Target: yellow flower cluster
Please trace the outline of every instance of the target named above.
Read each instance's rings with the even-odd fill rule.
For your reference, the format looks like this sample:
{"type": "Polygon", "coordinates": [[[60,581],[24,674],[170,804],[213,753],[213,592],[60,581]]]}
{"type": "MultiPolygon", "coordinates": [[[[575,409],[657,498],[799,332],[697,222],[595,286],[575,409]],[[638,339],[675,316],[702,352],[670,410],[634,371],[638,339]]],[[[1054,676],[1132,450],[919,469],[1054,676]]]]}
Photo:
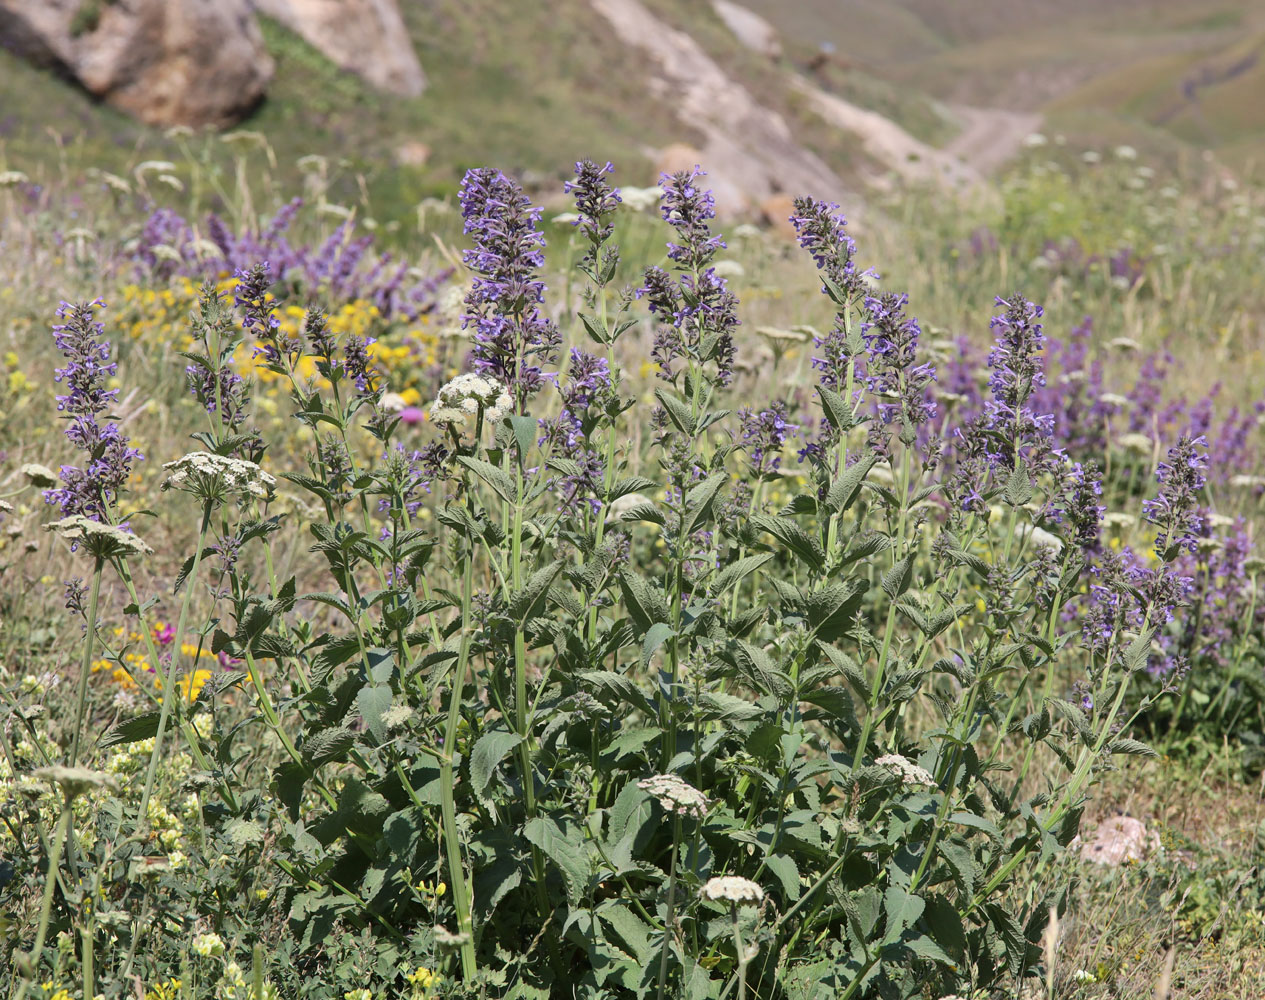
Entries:
{"type": "MultiPolygon", "coordinates": [[[[102,658],[94,661],[91,668],[93,673],[108,673],[114,682],[126,691],[135,691],[137,687],[134,677],[152,672],[146,653],[134,651],[132,647],[143,642],[145,637],[141,633],[118,627],[113,634],[117,639],[126,641],[128,648],[122,655],[113,659],[102,658]]],[[[176,684],[187,701],[193,702],[212,675],[211,669],[199,668],[191,672],[185,672],[176,684]]],[[[200,648],[196,643],[182,642],[181,653],[184,658],[214,661],[216,657],[205,644],[200,648]]],[[[170,630],[165,622],[158,622],[154,627],[155,638],[170,630]]],[[[161,690],[163,683],[162,675],[155,675],[155,686],[161,690]]]]}
{"type": "MultiPolygon", "coordinates": [[[[368,300],[356,299],[333,310],[328,316],[329,331],[337,337],[370,337],[376,340],[369,348],[370,356],[388,380],[393,390],[405,397],[405,405],[415,405],[422,401],[422,373],[436,365],[441,357],[441,337],[433,330],[430,316],[422,316],[412,323],[399,324],[384,317],[378,307],[368,300]]],[[[188,350],[193,345],[188,318],[195,307],[200,285],[191,278],[179,277],[168,288],[156,289],[129,283],[120,290],[119,315],[124,332],[134,340],[179,351],[188,350]]],[[[261,359],[254,357],[254,344],[244,344],[234,358],[241,374],[251,374],[265,385],[281,378],[266,368],[261,359]]],[[[300,339],[306,311],[296,304],[278,307],[279,336],[300,339]]],[[[304,357],[298,371],[303,378],[318,378],[313,358],[304,357]]],[[[218,290],[230,298],[238,280],[228,277],[217,282],[218,290]]]]}
{"type": "Polygon", "coordinates": [[[425,1000],[428,996],[430,990],[441,982],[441,977],[424,966],[418,966],[413,972],[405,974],[405,979],[412,986],[411,1000],[425,1000]]]}

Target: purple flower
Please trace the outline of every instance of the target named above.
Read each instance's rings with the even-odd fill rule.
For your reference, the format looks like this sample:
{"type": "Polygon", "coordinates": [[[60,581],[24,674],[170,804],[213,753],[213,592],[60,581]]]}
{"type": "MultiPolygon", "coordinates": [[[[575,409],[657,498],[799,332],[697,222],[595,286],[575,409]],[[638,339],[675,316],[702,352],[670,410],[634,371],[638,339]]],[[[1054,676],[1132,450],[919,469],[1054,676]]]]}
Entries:
{"type": "Polygon", "coordinates": [[[614,166],[609,162],[600,167],[592,161],[586,159],[575,163],[574,171],[576,180],[564,183],[564,191],[574,195],[579,219],[573,223],[595,247],[607,241],[613,233],[614,226],[609,220],[621,202],[619,191],[606,182],[605,175],[614,173],[614,166]]]}
{"type": "Polygon", "coordinates": [[[693,170],[661,175],[660,183],[663,190],[660,209],[663,220],[674,228],[681,239],[681,243],[668,242],[668,257],[686,270],[699,273],[709,266],[717,251],[727,246],[720,236],[711,234],[708,221],[715,218],[715,199],[710,189],[702,188],[697,182],[707,174],[697,165],[693,170]]]}
{"type": "Polygon", "coordinates": [[[885,293],[879,297],[865,300],[868,319],[862,330],[870,358],[866,366],[866,383],[871,392],[879,395],[878,412],[884,424],[900,419],[912,436],[912,430],[934,418],[937,409],[930,395],[930,385],[936,378],[935,366],[917,363],[918,342],[921,331],[916,319],[903,313],[909,297],[903,294],[885,293]]]}
{"type": "Polygon", "coordinates": [[[58,409],[66,414],[69,422],[65,435],[87,457],[85,467],[61,466],[62,487],[44,491],[45,501],[58,506],[63,516],[83,515],[91,519],[110,523],[110,511],[131,474],[133,463],[144,458],[113,421],[101,421],[107,407],[116,400],[117,390],[106,388],[108,380],[115,375],[118,366],[111,358],[110,343],[104,339],[104,325],[96,319],[95,309],[105,307],[100,299],[75,305],[62,302],[56,316],[66,322],[53,327],[55,344],[66,359],[66,365],[55,372],[55,380],[67,388],[66,394],[57,396],[58,409]]]}
{"type": "Polygon", "coordinates": [[[1091,462],[1083,466],[1079,463],[1074,464],[1065,483],[1060,518],[1071,530],[1074,542],[1084,550],[1095,550],[1098,545],[1102,520],[1106,508],[1098,502],[1103,490],[1101,475],[1096,464],[1091,462]]]}
{"type": "Polygon", "coordinates": [[[660,367],[660,378],[673,379],[673,361],[686,357],[699,364],[714,363],[716,384],[726,386],[732,381],[736,346],[733,334],[738,325],[736,297],[711,265],[716,251],[726,245],[719,236],[713,236],[707,223],[715,216],[714,199],[710,191],[698,187],[697,180],[705,174],[697,167],[692,171],[683,171],[660,179],[664,190],[661,208],[662,217],[675,229],[681,243],[668,242],[668,257],[677,264],[678,280],[659,267],[647,268],[637,296],[646,298],[651,312],[657,320],[652,357],[660,367]]]}
{"type": "Polygon", "coordinates": [[[738,414],[742,427],[742,440],[752,463],[752,470],[757,476],[776,471],[781,465],[781,451],[786,440],[797,433],[799,426],[787,420],[788,408],[785,401],[778,399],[767,408],[757,411],[747,408],[741,409],[738,414]]]}
{"type": "Polygon", "coordinates": [[[540,312],[546,287],[536,274],[543,265],[544,238],[537,228],[542,210],[532,206],[517,183],[489,167],[467,171],[460,192],[465,233],[473,238],[474,249],[465,251],[462,258],[476,276],[464,301],[469,311],[462,317],[463,327],[474,329],[475,345],[470,357],[478,373],[491,375],[511,388],[520,413],[524,402],[544,385],[545,377],[537,362],[553,363],[561,338],[556,326],[540,312]]]}
{"type": "Polygon", "coordinates": [[[1205,485],[1207,464],[1206,439],[1182,434],[1175,446],[1169,450],[1166,460],[1159,464],[1156,475],[1160,488],[1156,497],[1143,502],[1143,516],[1160,529],[1156,539],[1155,552],[1165,559],[1171,558],[1170,547],[1174,545],[1194,553],[1203,522],[1198,503],[1199,494],[1205,485]]]}
{"type": "Polygon", "coordinates": [[[793,214],[788,218],[797,233],[799,245],[810,253],[822,274],[823,290],[842,308],[860,299],[865,293],[867,276],[877,277],[872,271],[858,272],[854,261],[855,243],[845,230],[847,220],[839,211],[839,205],[802,196],[793,201],[793,214]]]}

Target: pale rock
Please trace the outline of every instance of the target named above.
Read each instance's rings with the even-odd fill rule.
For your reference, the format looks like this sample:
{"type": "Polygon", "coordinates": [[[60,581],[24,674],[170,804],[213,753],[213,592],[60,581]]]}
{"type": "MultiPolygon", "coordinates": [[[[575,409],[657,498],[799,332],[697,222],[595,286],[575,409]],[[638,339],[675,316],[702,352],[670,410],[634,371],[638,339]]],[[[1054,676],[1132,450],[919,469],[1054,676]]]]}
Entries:
{"type": "Polygon", "coordinates": [[[717,15],[724,23],[743,46],[772,60],[780,59],[783,51],[778,32],[768,21],[753,11],[731,0],[713,0],[712,6],[717,15]]]}
{"type": "Polygon", "coordinates": [[[404,97],[416,97],[425,91],[426,80],[396,0],[253,0],[255,7],[296,33],[342,69],[356,73],[378,89],[404,97]]]}
{"type": "Polygon", "coordinates": [[[1088,840],[1082,840],[1079,836],[1073,841],[1072,848],[1078,851],[1084,859],[1098,864],[1115,867],[1125,863],[1140,861],[1147,854],[1160,848],[1159,837],[1148,829],[1140,820],[1126,816],[1115,816],[1102,821],[1088,840]]]}
{"type": "Polygon", "coordinates": [[[92,95],[152,125],[227,126],[241,119],[262,99],[274,69],[248,0],[130,0],[126,3],[99,1],[87,18],[85,0],[0,0],[0,47],[75,80],[92,95]]]}

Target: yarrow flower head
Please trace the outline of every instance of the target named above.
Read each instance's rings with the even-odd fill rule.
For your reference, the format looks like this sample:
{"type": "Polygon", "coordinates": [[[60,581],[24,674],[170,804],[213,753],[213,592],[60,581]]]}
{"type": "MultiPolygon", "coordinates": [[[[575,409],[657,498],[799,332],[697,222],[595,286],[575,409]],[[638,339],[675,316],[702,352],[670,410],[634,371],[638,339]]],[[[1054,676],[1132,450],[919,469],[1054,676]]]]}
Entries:
{"type": "Polygon", "coordinates": [[[105,307],[100,300],[78,304],[61,303],[56,316],[66,322],[53,326],[54,342],[66,359],[66,366],[55,371],[55,380],[68,388],[66,394],[57,396],[58,409],[68,416],[67,439],[89,457],[86,467],[64,466],[59,471],[63,486],[44,490],[45,501],[59,506],[64,516],[83,515],[96,521],[109,521],[109,513],[131,473],[134,462],[143,458],[113,421],[101,420],[107,408],[115,402],[118,390],[106,388],[109,380],[117,373],[117,364],[111,360],[111,346],[104,338],[104,325],[96,319],[96,309],[105,307]]]}
{"type": "Polygon", "coordinates": [[[660,774],[638,781],[638,787],[657,799],[664,810],[679,816],[701,819],[705,816],[709,805],[707,797],[700,791],[674,774],[660,774]]]}
{"type": "Polygon", "coordinates": [[[898,777],[904,786],[912,786],[937,787],[935,780],[928,771],[899,754],[888,754],[875,759],[875,765],[887,768],[898,777]]]}
{"type": "Polygon", "coordinates": [[[467,373],[458,376],[442,386],[429,412],[429,419],[436,424],[457,427],[465,423],[468,418],[477,416],[482,410],[484,422],[495,425],[509,415],[513,408],[514,402],[505,386],[494,378],[479,374],[467,373]]]}
{"type": "Polygon", "coordinates": [[[163,468],[170,473],[162,488],[184,490],[204,500],[224,501],[228,496],[249,497],[265,500],[271,498],[277,479],[252,462],[199,451],[184,455],[180,459],[164,464],[163,468]]]}
{"type": "Polygon", "coordinates": [[[100,522],[82,515],[73,515],[53,522],[45,526],[45,530],[50,531],[70,541],[72,550],[82,545],[93,555],[103,559],[119,556],[147,554],[152,551],[140,538],[121,527],[100,522]]]}
{"type": "Polygon", "coordinates": [[[540,365],[554,362],[561,339],[558,329],[541,311],[545,286],[536,274],[543,265],[544,238],[538,228],[542,210],[533,206],[518,184],[498,171],[484,167],[468,171],[461,184],[460,195],[465,234],[473,238],[474,248],[463,253],[464,261],[475,276],[464,302],[468,310],[462,317],[463,328],[475,330],[471,359],[476,372],[504,382],[519,407],[543,386],[545,378],[540,365]]]}
{"type": "Polygon", "coordinates": [[[715,902],[727,902],[738,905],[758,905],[763,902],[765,895],[763,890],[756,882],[737,876],[722,876],[709,879],[700,889],[700,898],[715,902]]]}

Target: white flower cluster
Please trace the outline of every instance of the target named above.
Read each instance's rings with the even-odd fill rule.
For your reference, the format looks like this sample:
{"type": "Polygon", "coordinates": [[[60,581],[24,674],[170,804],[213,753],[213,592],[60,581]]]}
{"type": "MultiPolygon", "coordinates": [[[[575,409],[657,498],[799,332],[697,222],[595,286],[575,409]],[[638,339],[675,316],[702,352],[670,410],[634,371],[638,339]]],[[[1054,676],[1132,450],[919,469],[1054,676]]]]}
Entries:
{"type": "Polygon", "coordinates": [[[184,455],[176,461],[165,463],[163,467],[169,474],[163,489],[181,489],[203,498],[213,498],[228,494],[268,499],[276,486],[276,479],[253,462],[200,451],[184,455]]]}
{"type": "Polygon", "coordinates": [[[140,538],[118,527],[93,520],[83,515],[79,514],[64,518],[46,525],[46,530],[54,532],[72,542],[72,547],[83,543],[92,553],[105,557],[116,555],[140,555],[153,551],[140,538]]]}
{"type": "Polygon", "coordinates": [[[761,887],[753,881],[737,876],[725,876],[710,878],[701,888],[700,895],[704,899],[717,902],[725,901],[741,905],[745,904],[758,905],[764,901],[764,893],[761,887]]]}
{"type": "Polygon", "coordinates": [[[482,409],[486,423],[497,424],[511,412],[513,402],[505,387],[495,379],[469,373],[458,376],[441,387],[428,415],[434,424],[459,426],[482,409]]]}
{"type": "Polygon", "coordinates": [[[875,764],[889,769],[900,778],[902,785],[909,786],[916,786],[937,787],[935,780],[929,772],[898,754],[889,754],[876,759],[875,764]]]}
{"type": "Polygon", "coordinates": [[[679,815],[701,819],[705,816],[709,802],[704,794],[677,776],[670,774],[661,774],[638,781],[638,787],[657,799],[664,810],[679,815]]]}

